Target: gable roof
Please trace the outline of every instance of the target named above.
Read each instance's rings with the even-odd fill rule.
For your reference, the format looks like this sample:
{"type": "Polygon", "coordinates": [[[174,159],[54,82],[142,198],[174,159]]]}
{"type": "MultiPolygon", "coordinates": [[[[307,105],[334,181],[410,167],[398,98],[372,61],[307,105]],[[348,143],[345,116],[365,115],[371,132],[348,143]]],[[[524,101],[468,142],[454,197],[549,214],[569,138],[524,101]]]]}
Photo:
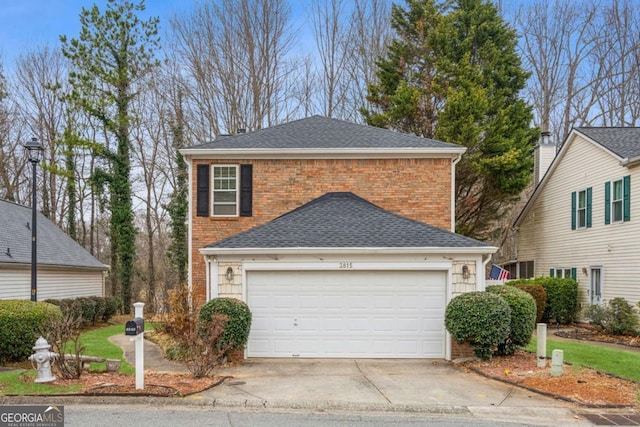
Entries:
{"type": "Polygon", "coordinates": [[[640,161],[640,128],[636,127],[576,127],[571,130],[560,150],[549,167],[543,178],[537,185],[534,191],[514,222],[515,227],[519,226],[535,201],[543,190],[549,178],[553,173],[576,138],[580,136],[600,148],[605,152],[617,159],[621,165],[627,167],[640,161]]]}
{"type": "Polygon", "coordinates": [[[189,147],[179,151],[184,155],[210,154],[251,152],[255,153],[291,151],[322,152],[332,151],[339,152],[354,150],[361,152],[369,150],[417,151],[457,155],[463,153],[466,149],[460,145],[438,141],[414,135],[366,125],[356,124],[341,120],[316,115],[248,133],[234,135],[220,136],[213,141],[189,147]]]}
{"type": "Polygon", "coordinates": [[[609,128],[605,127],[577,127],[575,130],[602,146],[623,160],[631,159],[640,156],[640,128],[636,127],[613,127],[609,128]]]}
{"type": "Polygon", "coordinates": [[[273,249],[306,249],[311,250],[325,249],[331,252],[338,252],[338,249],[350,249],[360,251],[364,249],[396,249],[400,252],[408,252],[412,248],[424,252],[454,252],[493,253],[497,248],[491,247],[480,241],[434,227],[387,211],[349,192],[336,192],[326,194],[305,204],[269,222],[206,246],[200,251],[204,254],[209,254],[225,252],[262,252],[274,252],[273,249]]]}
{"type": "MultiPolygon", "coordinates": [[[[37,261],[39,266],[43,265],[61,267],[72,267],[105,270],[109,269],[94,257],[85,249],[67,235],[48,219],[37,212],[37,261]]],[[[31,264],[31,229],[32,213],[31,208],[0,199],[0,245],[0,264],[31,264]]]]}

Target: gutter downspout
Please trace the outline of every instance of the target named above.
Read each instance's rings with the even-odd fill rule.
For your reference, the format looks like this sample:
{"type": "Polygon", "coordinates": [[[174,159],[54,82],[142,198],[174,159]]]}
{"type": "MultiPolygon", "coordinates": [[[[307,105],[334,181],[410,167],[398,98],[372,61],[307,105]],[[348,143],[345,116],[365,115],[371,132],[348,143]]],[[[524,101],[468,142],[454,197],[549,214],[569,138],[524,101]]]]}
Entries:
{"type": "Polygon", "coordinates": [[[451,189],[452,189],[451,194],[451,232],[455,232],[455,193],[456,195],[455,167],[462,158],[462,154],[458,154],[452,163],[452,167],[451,178],[452,182],[451,189]]]}
{"type": "Polygon", "coordinates": [[[486,268],[488,264],[491,260],[492,258],[492,254],[488,254],[486,259],[485,260],[483,256],[482,267],[482,269],[480,278],[478,281],[479,286],[478,291],[484,291],[486,288],[486,280],[485,276],[486,268]]]}

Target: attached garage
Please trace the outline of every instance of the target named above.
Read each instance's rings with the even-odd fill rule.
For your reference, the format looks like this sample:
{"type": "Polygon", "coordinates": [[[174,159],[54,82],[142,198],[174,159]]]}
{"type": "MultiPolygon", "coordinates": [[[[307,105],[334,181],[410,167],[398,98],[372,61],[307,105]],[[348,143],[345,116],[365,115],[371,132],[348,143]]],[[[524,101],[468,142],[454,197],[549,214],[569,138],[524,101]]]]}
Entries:
{"type": "Polygon", "coordinates": [[[246,357],[357,358],[451,358],[450,340],[444,328],[444,315],[447,303],[455,294],[484,288],[483,270],[495,248],[475,240],[388,212],[350,193],[329,193],[269,222],[200,249],[207,264],[207,298],[234,297],[247,302],[253,317],[246,357]]]}
{"type": "Polygon", "coordinates": [[[253,313],[253,322],[247,350],[248,357],[415,358],[445,358],[445,333],[443,322],[446,297],[447,271],[339,271],[251,271],[247,273],[247,302],[253,313]]]}

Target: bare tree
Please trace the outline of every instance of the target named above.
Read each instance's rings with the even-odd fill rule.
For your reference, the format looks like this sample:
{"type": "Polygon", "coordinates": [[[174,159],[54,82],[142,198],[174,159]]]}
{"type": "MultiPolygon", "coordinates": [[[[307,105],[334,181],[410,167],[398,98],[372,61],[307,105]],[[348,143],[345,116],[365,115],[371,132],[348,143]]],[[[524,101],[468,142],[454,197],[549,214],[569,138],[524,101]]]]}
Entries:
{"type": "Polygon", "coordinates": [[[564,140],[572,126],[586,123],[596,99],[592,95],[599,82],[598,70],[590,69],[588,61],[597,41],[597,36],[588,30],[596,21],[597,8],[593,0],[577,3],[566,0],[557,0],[553,2],[540,1],[521,8],[516,18],[522,37],[521,52],[528,69],[532,72],[528,87],[528,97],[534,106],[541,131],[551,131],[558,142],[564,140]]]}
{"type": "Polygon", "coordinates": [[[599,36],[599,42],[594,49],[592,63],[594,68],[600,69],[603,81],[599,88],[597,99],[598,113],[594,119],[606,126],[634,126],[640,117],[640,108],[638,104],[640,72],[640,36],[640,15],[637,11],[636,4],[626,0],[613,0],[608,4],[600,7],[601,15],[599,25],[592,26],[591,31],[599,36]],[[602,32],[601,28],[608,28],[602,32]]]}
{"type": "Polygon", "coordinates": [[[200,128],[198,133],[209,139],[223,131],[234,132],[238,129],[254,130],[279,123],[286,112],[280,108],[290,95],[285,91],[291,71],[287,56],[293,42],[290,26],[290,10],[285,0],[224,0],[215,3],[202,3],[187,15],[175,17],[171,20],[173,35],[173,49],[176,56],[175,62],[183,65],[183,73],[187,75],[188,90],[183,91],[189,108],[200,128]]]}
{"type": "Polygon", "coordinates": [[[348,59],[346,68],[349,78],[346,100],[348,104],[344,118],[356,122],[362,121],[362,115],[358,113],[362,108],[371,109],[371,105],[367,102],[367,85],[376,82],[376,61],[385,54],[387,45],[390,41],[392,33],[390,22],[390,2],[386,0],[355,0],[350,19],[350,36],[345,48],[346,55],[348,59]]]}

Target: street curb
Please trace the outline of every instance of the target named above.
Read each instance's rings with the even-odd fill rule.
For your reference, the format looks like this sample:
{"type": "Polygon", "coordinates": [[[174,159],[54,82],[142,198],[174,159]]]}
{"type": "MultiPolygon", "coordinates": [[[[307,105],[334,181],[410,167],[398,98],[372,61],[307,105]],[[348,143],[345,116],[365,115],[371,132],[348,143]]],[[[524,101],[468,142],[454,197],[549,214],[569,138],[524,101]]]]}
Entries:
{"type": "Polygon", "coordinates": [[[471,411],[465,406],[444,405],[376,404],[353,402],[327,401],[293,401],[275,400],[271,401],[247,399],[214,399],[206,398],[196,395],[192,395],[182,398],[175,398],[144,396],[132,396],[128,397],[114,396],[12,396],[0,397],[0,405],[41,405],[45,404],[68,405],[81,405],[85,404],[102,405],[147,405],[152,404],[158,406],[188,406],[199,407],[253,409],[320,410],[329,410],[363,412],[443,414],[470,415],[471,411]]]}

